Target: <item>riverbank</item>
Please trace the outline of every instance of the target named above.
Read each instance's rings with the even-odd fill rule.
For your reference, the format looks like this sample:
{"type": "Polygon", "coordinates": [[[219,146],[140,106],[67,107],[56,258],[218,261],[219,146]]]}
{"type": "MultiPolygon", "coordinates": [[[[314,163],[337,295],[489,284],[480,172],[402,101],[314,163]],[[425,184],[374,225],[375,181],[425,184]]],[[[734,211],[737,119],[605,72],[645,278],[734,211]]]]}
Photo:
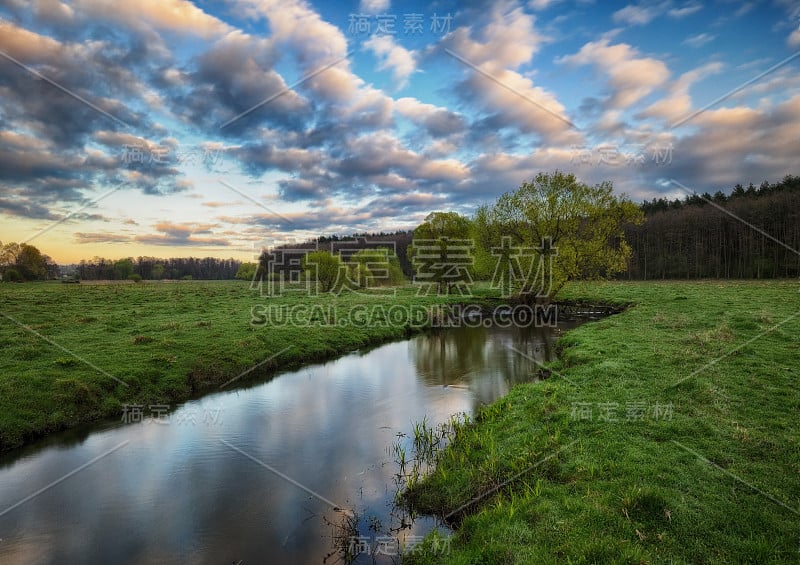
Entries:
{"type": "Polygon", "coordinates": [[[236,387],[303,364],[333,358],[346,352],[398,338],[424,328],[419,316],[434,305],[464,301],[461,297],[416,296],[416,288],[406,287],[395,290],[308,297],[298,292],[278,297],[264,297],[247,282],[195,282],[166,283],[65,285],[56,283],[0,284],[0,374],[0,451],[15,448],[50,433],[104,418],[121,418],[127,405],[171,410],[184,400],[205,392],[236,387]]]}
{"type": "Polygon", "coordinates": [[[800,561],[800,393],[798,389],[800,330],[800,295],[795,281],[759,282],[694,282],[573,284],[564,290],[563,299],[636,305],[618,315],[571,330],[561,341],[562,352],[547,381],[518,386],[458,431],[452,446],[439,453],[436,470],[405,496],[417,510],[447,518],[457,529],[447,544],[431,536],[407,558],[412,563],[755,563],[800,561]]]}

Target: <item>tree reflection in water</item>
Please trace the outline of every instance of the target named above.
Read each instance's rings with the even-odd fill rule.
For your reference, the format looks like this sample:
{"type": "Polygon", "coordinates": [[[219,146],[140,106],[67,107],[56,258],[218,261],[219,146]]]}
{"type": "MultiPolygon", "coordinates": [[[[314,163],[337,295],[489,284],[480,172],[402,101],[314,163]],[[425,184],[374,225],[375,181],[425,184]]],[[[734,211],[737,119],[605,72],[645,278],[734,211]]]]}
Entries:
{"type": "Polygon", "coordinates": [[[538,380],[539,364],[554,360],[556,356],[555,344],[559,333],[548,327],[490,326],[452,328],[417,337],[411,347],[414,362],[420,378],[429,386],[468,388],[473,392],[476,404],[488,403],[505,394],[516,384],[538,380]]]}

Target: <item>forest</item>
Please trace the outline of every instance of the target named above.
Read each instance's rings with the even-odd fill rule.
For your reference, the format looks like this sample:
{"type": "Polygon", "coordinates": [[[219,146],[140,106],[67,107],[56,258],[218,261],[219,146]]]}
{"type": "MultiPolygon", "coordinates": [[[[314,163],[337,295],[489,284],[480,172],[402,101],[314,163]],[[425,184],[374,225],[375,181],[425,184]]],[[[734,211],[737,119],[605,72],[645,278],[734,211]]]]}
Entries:
{"type": "Polygon", "coordinates": [[[800,277],[800,176],[787,176],[778,183],[763,182],[758,188],[751,184],[746,188],[736,185],[728,196],[720,191],[714,194],[688,195],[682,200],[654,200],[640,205],[645,215],[645,222],[638,226],[627,226],[625,230],[627,242],[633,248],[628,270],[617,277],[635,280],[717,278],[726,279],[753,279],[800,277]]]}

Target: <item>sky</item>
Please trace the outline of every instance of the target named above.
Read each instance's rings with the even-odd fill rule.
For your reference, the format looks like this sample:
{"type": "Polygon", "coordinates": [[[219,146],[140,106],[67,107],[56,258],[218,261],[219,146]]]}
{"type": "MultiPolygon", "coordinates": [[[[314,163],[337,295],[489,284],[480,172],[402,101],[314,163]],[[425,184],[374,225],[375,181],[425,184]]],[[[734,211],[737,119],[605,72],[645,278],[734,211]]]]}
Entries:
{"type": "Polygon", "coordinates": [[[607,181],[634,201],[721,190],[800,173],[800,2],[784,0],[754,2],[661,0],[641,2],[562,0],[427,2],[406,1],[236,0],[214,2],[179,0],[0,0],[0,242],[27,241],[62,264],[90,258],[213,256],[252,260],[261,248],[323,235],[412,229],[434,210],[469,213],[544,171],[564,170],[591,184],[607,181]]]}

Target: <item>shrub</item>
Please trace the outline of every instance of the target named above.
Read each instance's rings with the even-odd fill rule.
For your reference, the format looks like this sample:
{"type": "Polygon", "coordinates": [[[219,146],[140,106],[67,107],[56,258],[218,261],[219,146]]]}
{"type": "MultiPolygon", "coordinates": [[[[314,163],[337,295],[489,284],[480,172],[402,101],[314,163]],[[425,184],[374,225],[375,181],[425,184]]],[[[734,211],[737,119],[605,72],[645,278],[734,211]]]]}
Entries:
{"type": "Polygon", "coordinates": [[[19,272],[15,269],[9,269],[4,273],[3,280],[10,282],[22,282],[23,278],[19,272]]]}
{"type": "Polygon", "coordinates": [[[137,283],[141,282],[142,278],[139,274],[132,274],[128,276],[128,279],[133,281],[133,282],[137,283]]]}

